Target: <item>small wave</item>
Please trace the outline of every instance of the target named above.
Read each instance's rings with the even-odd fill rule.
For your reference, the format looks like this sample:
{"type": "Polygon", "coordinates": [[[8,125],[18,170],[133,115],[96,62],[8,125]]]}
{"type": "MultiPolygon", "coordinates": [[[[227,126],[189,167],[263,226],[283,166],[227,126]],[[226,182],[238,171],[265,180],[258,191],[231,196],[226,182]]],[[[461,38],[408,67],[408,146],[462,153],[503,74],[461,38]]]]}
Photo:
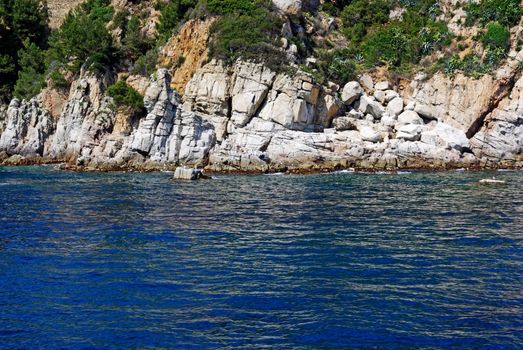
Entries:
{"type": "Polygon", "coordinates": [[[350,174],[355,173],[355,169],[343,169],[345,170],[334,171],[333,174],[350,174]]]}
{"type": "Polygon", "coordinates": [[[456,172],[464,172],[467,170],[464,168],[458,168],[460,169],[455,169],[456,172]]]}
{"type": "Polygon", "coordinates": [[[17,185],[21,185],[24,183],[20,182],[9,182],[5,183],[0,183],[0,186],[8,186],[17,185]]]}
{"type": "Polygon", "coordinates": [[[278,173],[273,173],[263,174],[266,176],[283,176],[286,174],[282,172],[276,172],[278,173]]]}
{"type": "Polygon", "coordinates": [[[412,171],[399,171],[395,174],[400,175],[407,175],[412,174],[412,171]]]}

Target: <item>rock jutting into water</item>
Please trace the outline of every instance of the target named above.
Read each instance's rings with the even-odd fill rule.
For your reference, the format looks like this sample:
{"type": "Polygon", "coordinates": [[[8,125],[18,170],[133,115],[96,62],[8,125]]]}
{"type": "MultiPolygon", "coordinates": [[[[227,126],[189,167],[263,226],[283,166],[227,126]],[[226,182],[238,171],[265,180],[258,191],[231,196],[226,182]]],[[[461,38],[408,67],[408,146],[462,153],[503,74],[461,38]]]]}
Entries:
{"type": "Polygon", "coordinates": [[[295,74],[277,73],[262,64],[239,60],[229,68],[215,59],[196,71],[186,87],[182,98],[171,86],[171,73],[162,68],[143,84],[145,115],[133,118],[113,108],[112,99],[104,93],[112,77],[101,77],[85,73],[73,83],[60,112],[53,116],[46,98],[47,90],[29,101],[12,100],[9,106],[0,109],[0,149],[4,159],[15,156],[9,164],[49,161],[65,161],[83,168],[106,170],[129,168],[143,170],[174,169],[178,166],[203,167],[208,170],[222,172],[313,171],[353,167],[371,169],[477,167],[521,167],[523,159],[523,78],[518,76],[515,68],[509,64],[494,77],[486,76],[477,81],[459,74],[452,79],[438,73],[429,79],[421,77],[411,83],[414,92],[407,96],[386,81],[373,82],[369,75],[340,87],[335,84],[319,85],[306,73],[299,71],[295,74]]]}

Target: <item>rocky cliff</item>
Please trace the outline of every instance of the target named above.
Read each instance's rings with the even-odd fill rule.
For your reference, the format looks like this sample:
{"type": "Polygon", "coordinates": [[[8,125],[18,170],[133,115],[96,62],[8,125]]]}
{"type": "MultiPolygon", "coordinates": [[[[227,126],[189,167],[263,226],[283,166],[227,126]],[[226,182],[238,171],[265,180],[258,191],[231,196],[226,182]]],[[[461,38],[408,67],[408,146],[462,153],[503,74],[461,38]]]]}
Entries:
{"type": "MultiPolygon", "coordinates": [[[[211,21],[190,20],[167,44],[160,53],[160,62],[171,69],[160,69],[148,79],[131,76],[126,81],[143,94],[144,113],[133,113],[116,107],[112,98],[107,95],[107,87],[119,78],[114,72],[103,75],[82,72],[64,97],[49,87],[29,101],[12,100],[9,106],[0,106],[0,160],[9,164],[24,164],[38,162],[63,162],[74,168],[100,170],[135,169],[142,170],[171,169],[179,165],[202,167],[214,171],[264,172],[275,171],[318,171],[353,167],[369,169],[490,167],[521,167],[523,163],[523,78],[521,74],[523,51],[513,48],[504,64],[494,73],[477,79],[459,73],[451,76],[437,73],[430,77],[420,73],[410,82],[388,79],[386,75],[362,75],[341,85],[330,82],[318,84],[312,75],[299,68],[286,71],[276,71],[261,63],[239,59],[231,64],[216,59],[206,60],[211,21]],[[186,59],[176,65],[180,56],[186,59]]],[[[291,15],[319,4],[315,1],[274,1],[282,12],[291,15]]]]}
{"type": "Polygon", "coordinates": [[[408,98],[403,98],[388,81],[373,81],[369,75],[340,87],[335,85],[323,86],[315,84],[309,74],[298,72],[292,75],[274,72],[261,64],[239,61],[229,68],[219,61],[212,61],[199,69],[187,85],[183,99],[171,86],[171,75],[167,69],[160,69],[146,84],[144,103],[147,113],[134,119],[119,112],[104,93],[109,78],[86,75],[75,81],[59,116],[55,120],[43,105],[43,93],[30,101],[13,100],[3,114],[3,127],[0,143],[4,159],[16,155],[16,161],[26,163],[30,160],[64,161],[81,168],[104,169],[164,169],[182,165],[203,167],[215,171],[311,171],[352,167],[372,169],[474,167],[521,167],[523,160],[523,77],[506,67],[495,80],[491,77],[475,80],[459,75],[452,79],[437,75],[429,79],[422,77],[413,82],[414,93],[408,98]]]}

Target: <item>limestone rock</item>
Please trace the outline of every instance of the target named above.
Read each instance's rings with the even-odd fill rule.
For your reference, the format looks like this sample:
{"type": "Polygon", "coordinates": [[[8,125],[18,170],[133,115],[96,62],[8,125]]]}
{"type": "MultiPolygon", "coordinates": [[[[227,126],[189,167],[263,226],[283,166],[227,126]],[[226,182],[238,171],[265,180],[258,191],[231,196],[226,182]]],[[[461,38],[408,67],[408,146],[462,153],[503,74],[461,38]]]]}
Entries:
{"type": "Polygon", "coordinates": [[[422,132],[420,141],[424,143],[428,144],[442,148],[449,149],[455,149],[459,151],[463,151],[470,148],[470,143],[464,131],[443,123],[437,123],[434,129],[422,132]]]}
{"type": "Polygon", "coordinates": [[[340,116],[342,117],[335,118],[333,121],[333,127],[338,131],[353,130],[357,129],[356,128],[357,123],[355,122],[354,118],[347,116],[340,116]]]}
{"type": "Polygon", "coordinates": [[[177,167],[174,174],[173,179],[176,180],[197,180],[203,178],[203,171],[200,169],[193,169],[182,167],[177,167]]]}
{"type": "Polygon", "coordinates": [[[44,146],[54,127],[51,115],[40,106],[36,98],[29,101],[20,101],[16,99],[12,100],[5,114],[5,127],[0,138],[0,150],[10,154],[15,154],[27,157],[42,156],[44,152],[44,146]]]}
{"type": "Polygon", "coordinates": [[[367,141],[375,143],[381,141],[381,137],[379,133],[377,132],[372,128],[368,126],[365,126],[360,129],[360,133],[363,141],[367,141]]]}
{"type": "Polygon", "coordinates": [[[414,111],[408,110],[406,110],[398,116],[398,122],[399,126],[408,124],[423,125],[424,123],[423,119],[414,111]]]}
{"type": "Polygon", "coordinates": [[[377,83],[376,83],[374,87],[375,90],[383,91],[388,90],[390,89],[390,85],[388,81],[382,81],[377,83]]]}
{"type": "Polygon", "coordinates": [[[172,130],[174,124],[174,120],[180,112],[177,107],[180,103],[180,98],[170,87],[170,73],[165,69],[161,69],[152,77],[150,85],[145,94],[144,101],[144,105],[147,111],[147,116],[141,120],[138,127],[131,137],[130,142],[130,150],[154,157],[161,158],[166,152],[166,144],[172,130]]]}
{"type": "Polygon", "coordinates": [[[320,2],[319,0],[272,0],[275,6],[281,11],[286,14],[292,14],[294,15],[299,13],[302,11],[315,11],[317,8],[320,2]]]}
{"type": "Polygon", "coordinates": [[[372,93],[374,90],[374,84],[373,80],[371,76],[367,74],[364,74],[359,77],[359,80],[364,89],[368,92],[372,93]]]}
{"type": "Polygon", "coordinates": [[[409,141],[415,141],[419,140],[422,127],[420,125],[412,124],[408,124],[400,127],[397,130],[396,138],[401,139],[403,139],[409,141]]]}
{"type": "Polygon", "coordinates": [[[358,82],[354,81],[346,84],[343,89],[342,94],[342,100],[344,104],[349,105],[350,105],[358,99],[359,99],[362,94],[363,94],[363,90],[361,86],[358,82]]]}
{"type": "Polygon", "coordinates": [[[248,63],[244,63],[236,66],[236,77],[232,91],[232,114],[231,121],[237,126],[242,127],[246,125],[258,110],[265,99],[276,75],[273,71],[261,64],[248,63]]]}
{"type": "Polygon", "coordinates": [[[404,105],[403,100],[401,97],[396,97],[388,103],[387,108],[386,106],[386,111],[389,115],[396,116],[400,115],[403,110],[404,105]]]}
{"type": "Polygon", "coordinates": [[[385,112],[385,108],[378,102],[372,98],[365,95],[361,97],[359,107],[359,111],[370,114],[376,119],[380,119],[383,115],[385,112]]]}

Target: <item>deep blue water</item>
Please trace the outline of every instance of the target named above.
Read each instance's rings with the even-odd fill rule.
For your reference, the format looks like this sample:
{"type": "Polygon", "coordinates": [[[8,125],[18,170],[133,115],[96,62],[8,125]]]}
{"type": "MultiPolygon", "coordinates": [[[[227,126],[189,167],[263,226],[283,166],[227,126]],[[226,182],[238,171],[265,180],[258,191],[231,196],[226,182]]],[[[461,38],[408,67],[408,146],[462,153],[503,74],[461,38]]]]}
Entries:
{"type": "Polygon", "coordinates": [[[523,345],[523,172],[499,172],[495,175],[509,182],[504,186],[479,186],[475,182],[494,173],[461,172],[401,174],[339,174],[307,176],[220,176],[213,180],[197,182],[171,182],[168,174],[85,174],[55,171],[52,167],[0,168],[0,348],[12,349],[206,349],[273,349],[408,348],[517,349],[523,345]]]}

